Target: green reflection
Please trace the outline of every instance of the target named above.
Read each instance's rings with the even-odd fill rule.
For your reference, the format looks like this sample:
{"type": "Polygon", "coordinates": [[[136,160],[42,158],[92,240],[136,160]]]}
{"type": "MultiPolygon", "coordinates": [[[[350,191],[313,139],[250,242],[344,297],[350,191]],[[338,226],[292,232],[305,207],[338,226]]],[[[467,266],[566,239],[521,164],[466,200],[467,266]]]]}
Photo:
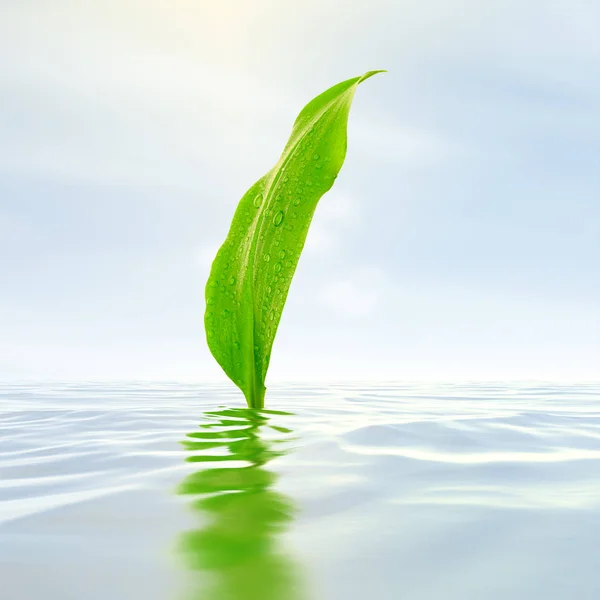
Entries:
{"type": "Polygon", "coordinates": [[[293,520],[296,510],[290,498],[272,489],[278,475],[265,468],[269,461],[290,451],[291,430],[270,423],[274,416],[286,414],[274,411],[247,409],[228,409],[206,413],[207,422],[200,425],[200,430],[187,435],[183,445],[191,454],[186,461],[203,464],[201,469],[185,478],[179,487],[178,493],[197,497],[192,504],[203,524],[200,528],[182,534],[179,546],[188,566],[198,574],[198,588],[191,598],[206,600],[299,600],[305,596],[300,593],[300,578],[298,570],[292,559],[278,545],[278,536],[288,528],[293,520]]]}

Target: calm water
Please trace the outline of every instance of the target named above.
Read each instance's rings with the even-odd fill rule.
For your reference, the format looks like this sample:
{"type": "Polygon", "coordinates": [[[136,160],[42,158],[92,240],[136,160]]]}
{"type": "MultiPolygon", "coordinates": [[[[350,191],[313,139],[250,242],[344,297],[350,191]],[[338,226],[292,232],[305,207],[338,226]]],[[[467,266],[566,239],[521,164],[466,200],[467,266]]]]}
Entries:
{"type": "Polygon", "coordinates": [[[537,386],[271,386],[267,402],[274,412],[241,410],[240,397],[230,386],[132,385],[3,386],[0,390],[0,596],[4,600],[365,600],[597,600],[600,596],[600,386],[551,387],[537,386]]]}

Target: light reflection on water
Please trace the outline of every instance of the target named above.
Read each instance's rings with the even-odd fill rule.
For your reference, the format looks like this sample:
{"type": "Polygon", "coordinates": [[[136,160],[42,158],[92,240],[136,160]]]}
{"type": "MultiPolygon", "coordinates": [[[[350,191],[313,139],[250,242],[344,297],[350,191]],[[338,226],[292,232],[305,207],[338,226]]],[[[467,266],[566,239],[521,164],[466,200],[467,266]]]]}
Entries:
{"type": "Polygon", "coordinates": [[[268,405],[288,411],[251,413],[245,409],[215,410],[220,406],[242,405],[243,399],[231,385],[140,384],[0,385],[0,599],[7,600],[246,600],[302,597],[308,600],[573,600],[598,600],[600,591],[600,385],[487,384],[451,385],[271,385],[268,405]]]}
{"type": "Polygon", "coordinates": [[[201,423],[198,431],[190,432],[182,444],[191,454],[185,461],[199,465],[199,470],[187,476],[179,486],[178,493],[190,497],[200,525],[181,535],[178,545],[188,567],[198,572],[197,588],[189,597],[207,600],[293,600],[302,598],[300,568],[278,543],[278,536],[291,525],[297,510],[291,498],[274,490],[277,475],[268,469],[268,462],[291,451],[292,430],[269,423],[274,411],[243,409],[227,409],[206,413],[206,422],[201,423]]]}

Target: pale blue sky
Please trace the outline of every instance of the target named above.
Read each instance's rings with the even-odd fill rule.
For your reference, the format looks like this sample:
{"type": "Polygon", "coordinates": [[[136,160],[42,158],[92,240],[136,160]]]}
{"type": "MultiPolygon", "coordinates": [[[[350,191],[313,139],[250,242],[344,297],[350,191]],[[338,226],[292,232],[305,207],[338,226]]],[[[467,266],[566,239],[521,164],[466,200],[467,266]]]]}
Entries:
{"type": "Polygon", "coordinates": [[[275,343],[270,379],[597,379],[600,365],[600,3],[578,0],[487,1],[397,0],[285,2],[281,0],[229,1],[105,0],[93,2],[21,0],[0,5],[0,379],[226,379],[206,349],[203,331],[203,290],[213,254],[225,235],[239,198],[278,159],[300,107],[327,86],[370,69],[389,69],[360,88],[350,117],[348,160],[333,190],[319,205],[275,343]]]}

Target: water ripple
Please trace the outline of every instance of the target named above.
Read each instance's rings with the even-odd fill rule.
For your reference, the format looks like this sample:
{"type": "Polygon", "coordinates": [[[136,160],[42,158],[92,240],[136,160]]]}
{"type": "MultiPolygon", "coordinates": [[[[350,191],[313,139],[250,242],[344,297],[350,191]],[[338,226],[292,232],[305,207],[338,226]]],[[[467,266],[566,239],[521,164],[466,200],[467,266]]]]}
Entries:
{"type": "MultiPolygon", "coordinates": [[[[544,557],[545,564],[562,564],[580,551],[578,564],[570,567],[581,575],[600,571],[591,537],[600,524],[600,385],[561,386],[541,384],[430,385],[366,384],[276,385],[270,389],[269,406],[282,410],[269,415],[272,438],[269,468],[277,477],[277,488],[299,507],[299,522],[284,537],[304,563],[311,565],[324,599],[359,598],[360,583],[341,592],[329,584],[352,568],[363,581],[371,580],[372,595],[381,599],[442,597],[426,575],[433,564],[449,598],[468,598],[478,572],[492,572],[504,560],[516,579],[505,595],[491,591],[476,598],[597,598],[600,591],[591,577],[570,596],[549,571],[530,561],[532,556],[544,557]],[[445,546],[456,565],[470,574],[462,582],[436,558],[437,548],[445,546]],[[403,564],[403,576],[378,589],[384,564],[392,572],[403,564]],[[537,596],[522,591],[530,574],[538,572],[537,596]],[[295,451],[277,453],[277,437],[284,434],[295,451]],[[487,534],[493,521],[496,537],[487,534]]],[[[140,557],[152,544],[144,536],[157,534],[182,519],[181,503],[172,493],[182,478],[212,464],[221,469],[242,469],[234,450],[245,438],[234,434],[241,427],[221,409],[220,431],[231,450],[211,444],[211,428],[204,428],[201,441],[190,434],[185,449],[180,441],[208,420],[204,412],[242,404],[240,395],[230,385],[126,384],[3,385],[0,389],[0,524],[7,528],[0,535],[0,567],[5,547],[8,556],[25,556],[24,560],[50,561],[45,531],[86,531],[96,541],[105,539],[107,526],[130,532],[118,548],[134,547],[140,557]]],[[[98,544],[89,556],[115,556],[116,549],[98,544]]],[[[85,551],[74,545],[69,559],[77,560],[85,551]]],[[[158,584],[148,591],[147,598],[172,597],[158,594],[158,584]]],[[[56,592],[51,600],[71,596],[56,592]]],[[[23,593],[14,598],[40,597],[23,593]]],[[[107,591],[102,597],[117,597],[107,591]]]]}

